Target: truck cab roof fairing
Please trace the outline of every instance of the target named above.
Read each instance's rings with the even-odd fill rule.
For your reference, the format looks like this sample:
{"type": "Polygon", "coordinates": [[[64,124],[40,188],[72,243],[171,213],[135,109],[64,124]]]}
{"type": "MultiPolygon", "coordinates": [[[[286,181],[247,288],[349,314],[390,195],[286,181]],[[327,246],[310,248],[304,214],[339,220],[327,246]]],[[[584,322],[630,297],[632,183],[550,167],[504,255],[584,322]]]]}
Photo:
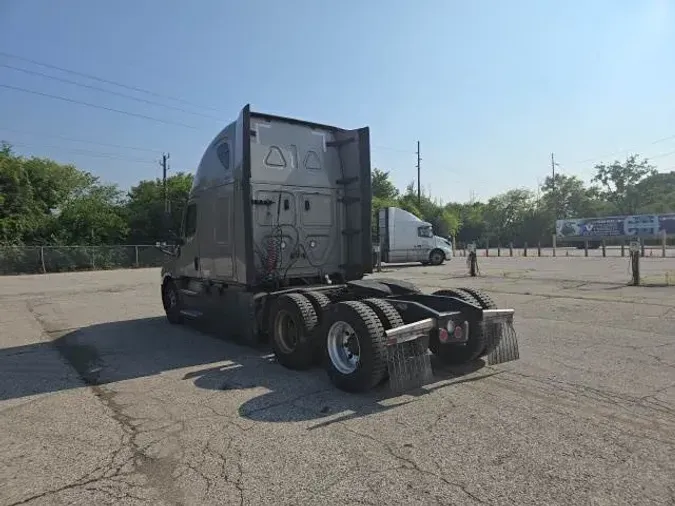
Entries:
{"type": "Polygon", "coordinates": [[[234,141],[236,125],[234,121],[220,131],[213,139],[205,150],[196,171],[190,193],[190,198],[196,193],[210,187],[226,184],[233,181],[240,172],[240,167],[236,167],[234,163],[234,152],[236,147],[234,141]],[[224,160],[225,151],[224,146],[227,146],[228,157],[224,160]]]}

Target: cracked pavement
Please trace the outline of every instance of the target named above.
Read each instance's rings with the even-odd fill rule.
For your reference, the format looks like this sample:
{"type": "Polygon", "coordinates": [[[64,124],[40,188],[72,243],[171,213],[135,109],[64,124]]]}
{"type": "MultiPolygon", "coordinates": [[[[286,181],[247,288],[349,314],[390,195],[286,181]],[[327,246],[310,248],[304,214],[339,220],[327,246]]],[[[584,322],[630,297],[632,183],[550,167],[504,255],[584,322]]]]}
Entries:
{"type": "MultiPolygon", "coordinates": [[[[436,504],[608,504],[675,504],[675,287],[625,287],[624,259],[567,258],[479,258],[482,277],[468,279],[462,257],[439,267],[388,267],[378,275],[412,281],[427,291],[469,285],[488,290],[501,307],[515,307],[522,359],[508,364],[451,369],[436,365],[434,382],[420,391],[391,398],[384,387],[364,395],[349,395],[333,389],[321,369],[295,373],[275,364],[267,349],[244,348],[194,326],[171,326],[165,321],[159,299],[159,269],[0,278],[0,505],[121,504],[125,505],[436,504]]],[[[675,270],[675,259],[650,259],[643,270],[656,277],[659,269],[675,270]]]]}

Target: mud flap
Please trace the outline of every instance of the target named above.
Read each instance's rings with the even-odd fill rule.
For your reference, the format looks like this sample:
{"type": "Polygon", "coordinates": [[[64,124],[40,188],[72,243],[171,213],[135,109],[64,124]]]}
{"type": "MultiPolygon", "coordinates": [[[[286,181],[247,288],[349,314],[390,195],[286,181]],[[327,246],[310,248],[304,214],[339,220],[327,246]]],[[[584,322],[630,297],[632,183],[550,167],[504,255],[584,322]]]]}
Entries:
{"type": "Polygon", "coordinates": [[[389,376],[389,384],[390,388],[393,392],[400,393],[420,387],[432,381],[433,375],[428,348],[428,338],[424,337],[416,340],[393,345],[388,347],[388,352],[387,369],[389,376]]]}
{"type": "Polygon", "coordinates": [[[429,327],[433,326],[433,321],[429,319],[387,331],[387,369],[389,377],[389,388],[395,393],[400,393],[420,387],[431,382],[433,378],[433,374],[428,347],[428,335],[429,327]]]}

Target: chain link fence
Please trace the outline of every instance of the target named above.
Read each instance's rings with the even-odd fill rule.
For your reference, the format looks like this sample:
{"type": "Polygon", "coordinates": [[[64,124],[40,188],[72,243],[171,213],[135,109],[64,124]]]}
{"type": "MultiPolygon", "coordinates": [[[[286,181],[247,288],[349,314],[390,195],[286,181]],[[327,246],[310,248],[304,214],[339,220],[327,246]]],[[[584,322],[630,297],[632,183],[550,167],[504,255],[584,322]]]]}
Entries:
{"type": "Polygon", "coordinates": [[[123,269],[147,267],[160,267],[167,259],[166,255],[153,245],[112,245],[108,246],[0,246],[0,275],[48,273],[90,270],[123,269]]]}

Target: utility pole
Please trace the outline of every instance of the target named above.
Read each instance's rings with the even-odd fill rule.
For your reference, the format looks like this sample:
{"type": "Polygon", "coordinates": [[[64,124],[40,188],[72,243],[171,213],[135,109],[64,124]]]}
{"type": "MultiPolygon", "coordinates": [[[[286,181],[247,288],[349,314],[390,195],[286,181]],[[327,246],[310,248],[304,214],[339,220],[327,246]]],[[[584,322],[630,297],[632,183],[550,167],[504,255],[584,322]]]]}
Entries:
{"type": "Polygon", "coordinates": [[[170,158],[170,154],[162,154],[162,161],[160,162],[163,172],[163,183],[164,205],[164,210],[167,215],[170,211],[169,206],[168,193],[167,182],[168,160],[170,158]]]}
{"type": "Polygon", "coordinates": [[[420,153],[420,141],[417,141],[417,153],[416,151],[417,157],[417,187],[418,205],[422,204],[421,203],[421,194],[420,171],[420,164],[421,160],[420,153]]]}
{"type": "Polygon", "coordinates": [[[555,172],[555,168],[558,164],[555,162],[554,153],[551,153],[551,159],[552,181],[552,189],[554,201],[555,219],[557,220],[559,216],[559,207],[558,196],[556,191],[555,172]]]}

